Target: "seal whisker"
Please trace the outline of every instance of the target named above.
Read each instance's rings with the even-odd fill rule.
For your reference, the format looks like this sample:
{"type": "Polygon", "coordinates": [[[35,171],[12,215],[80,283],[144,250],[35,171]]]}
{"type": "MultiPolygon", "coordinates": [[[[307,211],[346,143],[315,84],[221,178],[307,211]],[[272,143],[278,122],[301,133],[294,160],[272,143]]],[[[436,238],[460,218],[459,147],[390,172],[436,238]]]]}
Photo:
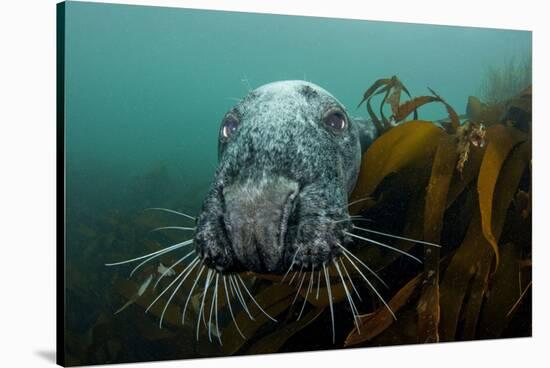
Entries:
{"type": "Polygon", "coordinates": [[[228,100],[234,101],[238,103],[241,102],[241,99],[234,97],[226,97],[227,101],[228,100]]]}
{"type": "MultiPolygon", "coordinates": [[[[145,311],[146,314],[151,308],[172,286],[173,285],[182,277],[187,273],[191,273],[193,268],[194,268],[199,261],[197,256],[193,261],[189,263],[185,269],[181,272],[179,274],[153,301],[148,307],[145,311]]],[[[176,289],[179,289],[179,284],[178,286],[176,289]]]]}
{"type": "Polygon", "coordinates": [[[236,279],[234,279],[234,275],[229,275],[230,284],[233,283],[234,285],[237,296],[243,308],[248,315],[250,319],[254,321],[255,320],[248,308],[247,304],[245,301],[240,288],[236,279]]]}
{"type": "Polygon", "coordinates": [[[359,292],[358,291],[345,265],[345,264],[341,258],[340,261],[340,262],[345,274],[349,280],[354,291],[360,301],[362,301],[362,299],[359,292]]]}
{"type": "Polygon", "coordinates": [[[360,217],[353,216],[349,216],[349,218],[346,218],[338,220],[332,221],[332,223],[339,223],[353,221],[362,221],[373,222],[373,220],[368,219],[360,217]]]}
{"type": "Polygon", "coordinates": [[[166,226],[164,227],[160,227],[150,230],[150,232],[155,232],[165,230],[176,230],[189,231],[193,231],[197,229],[194,227],[190,227],[172,226],[166,226]]]}
{"type": "Polygon", "coordinates": [[[252,88],[249,82],[248,78],[245,73],[244,78],[241,79],[241,82],[246,86],[244,87],[248,88],[247,93],[253,90],[252,89],[252,88]]]}
{"type": "Polygon", "coordinates": [[[157,251],[138,257],[118,262],[105,264],[105,266],[115,266],[130,263],[141,260],[147,258],[146,262],[158,256],[190,244],[193,242],[193,239],[190,239],[183,242],[179,243],[173,245],[157,251]]]}
{"type": "Polygon", "coordinates": [[[295,296],[292,303],[291,302],[291,306],[295,303],[297,299],[300,294],[301,289],[304,281],[306,277],[306,273],[304,273],[302,278],[301,279],[300,283],[295,296]]]}
{"type": "Polygon", "coordinates": [[[386,244],[364,237],[348,232],[344,233],[355,238],[369,242],[380,246],[394,251],[409,257],[420,263],[422,263],[422,261],[418,258],[409,253],[402,250],[386,244]]]}
{"type": "Polygon", "coordinates": [[[441,248],[441,245],[429,242],[414,239],[400,236],[382,232],[369,229],[360,227],[353,225],[353,228],[356,229],[363,231],[380,235],[398,239],[407,241],[431,246],[439,248],[441,248]]]}
{"type": "MultiPolygon", "coordinates": [[[[232,286],[231,282],[229,282],[229,292],[232,298],[235,298],[236,296],[236,294],[233,287],[232,286]]],[[[230,280],[229,276],[228,277],[230,280]]]]}
{"type": "Polygon", "coordinates": [[[294,279],[299,280],[302,273],[303,269],[305,265],[303,263],[301,268],[299,272],[295,272],[292,277],[289,281],[288,285],[292,285],[292,284],[294,281],[294,279]]]}
{"type": "Polygon", "coordinates": [[[345,281],[337,261],[334,264],[341,280],[347,299],[351,309],[355,324],[357,328],[359,334],[360,334],[360,330],[358,318],[358,311],[355,305],[348,289],[345,281]]]}
{"type": "MultiPolygon", "coordinates": [[[[159,328],[162,328],[162,323],[164,315],[171,301],[183,283],[192,272],[195,267],[199,264],[198,258],[189,264],[187,268],[191,267],[187,272],[183,278],[179,283],[170,296],[163,309],[160,319],[159,324],[159,328]]],[[[176,281],[175,279],[149,306],[146,311],[147,312],[160,298],[176,281]]],[[[180,275],[184,274],[185,270],[180,274],[180,275]]]]}
{"type": "Polygon", "coordinates": [[[191,239],[178,244],[173,245],[178,247],[172,249],[169,247],[167,248],[162,252],[152,256],[146,259],[137,265],[130,273],[129,277],[132,277],[135,272],[144,265],[151,260],[161,256],[167,253],[179,248],[193,243],[193,239],[191,239]]]}
{"type": "Polygon", "coordinates": [[[331,285],[328,272],[326,267],[326,263],[323,263],[323,268],[325,279],[325,280],[327,287],[327,292],[330,310],[331,315],[332,329],[332,333],[333,343],[335,343],[335,333],[334,314],[333,303],[332,298],[331,285]]]}
{"type": "Polygon", "coordinates": [[[206,297],[209,285],[209,282],[213,271],[210,268],[207,273],[205,283],[203,289],[203,294],[200,307],[199,308],[199,312],[197,320],[196,335],[196,339],[198,342],[199,338],[200,324],[202,314],[204,307],[206,297]]]}
{"type": "Polygon", "coordinates": [[[161,208],[155,207],[157,208],[148,208],[143,211],[151,211],[149,210],[157,211],[161,211],[178,215],[185,217],[192,220],[196,220],[196,218],[190,215],[177,211],[170,209],[165,208],[161,208]]]}
{"type": "Polygon", "coordinates": [[[299,272],[295,272],[289,281],[288,285],[291,285],[293,282],[295,278],[298,273],[299,272]]]}
{"type": "Polygon", "coordinates": [[[312,265],[312,268],[310,274],[310,280],[306,291],[306,295],[305,295],[301,310],[298,316],[297,320],[300,320],[301,317],[305,308],[305,306],[307,302],[307,298],[310,293],[312,289],[313,284],[314,272],[314,265],[312,265]]]}
{"type": "Polygon", "coordinates": [[[246,338],[240,329],[234,316],[231,304],[231,300],[230,300],[228,291],[226,279],[225,275],[222,276],[223,280],[224,288],[227,301],[228,308],[230,312],[230,314],[232,318],[236,328],[239,333],[242,337],[243,339],[247,339],[246,338]]]}
{"type": "Polygon", "coordinates": [[[195,288],[206,266],[203,263],[202,265],[189,292],[188,296],[186,300],[182,314],[182,326],[184,325],[185,317],[186,310],[192,295],[193,291],[195,288]]]}
{"type": "Polygon", "coordinates": [[[244,289],[253,302],[265,316],[275,322],[277,322],[277,320],[267,313],[259,304],[248,289],[241,277],[241,276],[237,274],[237,278],[241,283],[243,285],[244,289]]]}
{"type": "Polygon", "coordinates": [[[215,316],[215,320],[217,335],[220,345],[220,346],[224,346],[223,345],[221,338],[221,334],[219,329],[218,318],[218,287],[219,275],[217,272],[216,276],[215,291],[215,316]]]}
{"type": "Polygon", "coordinates": [[[368,196],[363,198],[362,198],[351,202],[347,204],[347,207],[349,207],[353,205],[354,204],[369,200],[373,199],[372,196],[368,196]]]}
{"type": "Polygon", "coordinates": [[[199,336],[201,320],[201,316],[205,327],[207,327],[206,324],[206,317],[205,319],[206,312],[203,313],[205,304],[206,296],[208,293],[208,289],[210,286],[210,279],[211,279],[214,272],[212,269],[209,269],[206,275],[206,279],[204,282],[204,286],[203,288],[201,304],[199,308],[199,315],[197,318],[197,341],[199,341],[199,336]]]}
{"type": "Polygon", "coordinates": [[[341,244],[337,243],[338,246],[343,249],[344,253],[344,255],[352,265],[356,268],[358,268],[357,267],[353,261],[350,257],[350,256],[358,262],[364,267],[373,275],[387,288],[388,288],[388,286],[380,276],[373,270],[356,256],[351,252],[341,245],[341,244]]]}
{"type": "Polygon", "coordinates": [[[349,218],[345,218],[338,220],[333,220],[332,223],[335,224],[346,222],[348,222],[353,219],[350,216],[349,218]]]}
{"type": "Polygon", "coordinates": [[[320,283],[321,279],[321,272],[319,269],[318,274],[317,285],[316,300],[319,300],[320,287],[321,287],[320,283]]]}
{"type": "Polygon", "coordinates": [[[394,319],[396,320],[397,319],[390,307],[378,291],[374,286],[363,273],[357,266],[355,263],[351,262],[350,258],[348,257],[346,258],[349,260],[352,265],[358,272],[362,277],[368,285],[370,288],[382,302],[389,311],[394,319]]]}
{"type": "Polygon", "coordinates": [[[303,246],[299,246],[295,253],[293,257],[290,265],[288,269],[281,280],[280,283],[283,283],[286,278],[291,271],[298,253],[302,247],[303,246]]]}
{"type": "Polygon", "coordinates": [[[373,220],[365,218],[359,217],[351,217],[351,220],[354,221],[361,221],[368,222],[372,223],[373,221],[373,220]]]}
{"type": "Polygon", "coordinates": [[[188,254],[181,258],[170,266],[170,267],[165,270],[157,280],[155,283],[153,288],[155,289],[158,285],[161,280],[177,265],[182,262],[190,256],[196,253],[195,252],[194,250],[191,250],[188,254]]]}
{"type": "Polygon", "coordinates": [[[212,342],[211,335],[212,317],[214,310],[215,293],[217,292],[217,276],[216,279],[216,284],[214,288],[212,293],[210,311],[208,321],[208,337],[210,342],[212,342]]]}
{"type": "Polygon", "coordinates": [[[233,284],[233,281],[230,274],[228,276],[228,280],[229,290],[232,297],[236,297],[240,303],[240,300],[235,288],[233,284]]]}

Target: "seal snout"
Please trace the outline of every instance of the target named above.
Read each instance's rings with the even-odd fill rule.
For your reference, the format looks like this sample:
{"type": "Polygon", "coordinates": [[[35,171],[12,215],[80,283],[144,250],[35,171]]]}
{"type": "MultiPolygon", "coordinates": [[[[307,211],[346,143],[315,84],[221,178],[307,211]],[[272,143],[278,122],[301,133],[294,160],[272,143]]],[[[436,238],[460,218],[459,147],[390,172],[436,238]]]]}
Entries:
{"type": "Polygon", "coordinates": [[[283,261],[285,246],[285,239],[287,231],[289,218],[295,206],[295,199],[299,190],[298,183],[281,177],[274,178],[263,178],[258,181],[252,180],[236,183],[223,189],[223,194],[225,205],[225,212],[224,221],[228,239],[239,262],[247,268],[256,272],[273,272],[281,268],[283,261]]]}

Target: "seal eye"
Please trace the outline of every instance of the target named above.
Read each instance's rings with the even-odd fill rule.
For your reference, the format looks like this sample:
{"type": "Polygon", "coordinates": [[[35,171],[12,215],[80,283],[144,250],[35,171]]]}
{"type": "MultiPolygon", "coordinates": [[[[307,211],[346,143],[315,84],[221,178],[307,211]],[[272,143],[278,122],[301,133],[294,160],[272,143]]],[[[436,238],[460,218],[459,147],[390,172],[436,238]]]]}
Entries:
{"type": "Polygon", "coordinates": [[[222,126],[221,133],[224,138],[229,138],[237,129],[239,125],[239,122],[237,118],[231,115],[228,115],[224,120],[222,124],[222,126]]]}
{"type": "Polygon", "coordinates": [[[325,124],[332,129],[337,130],[339,131],[344,129],[346,126],[346,119],[342,112],[338,111],[333,111],[328,114],[324,119],[325,124]]]}

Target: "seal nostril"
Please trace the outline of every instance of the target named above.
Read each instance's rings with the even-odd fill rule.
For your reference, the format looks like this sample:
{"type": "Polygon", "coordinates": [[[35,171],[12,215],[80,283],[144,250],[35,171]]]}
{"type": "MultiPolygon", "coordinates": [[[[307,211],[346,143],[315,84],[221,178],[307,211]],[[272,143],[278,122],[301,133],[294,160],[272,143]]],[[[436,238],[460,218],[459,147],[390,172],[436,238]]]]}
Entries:
{"type": "Polygon", "coordinates": [[[224,214],[225,229],[229,240],[238,260],[249,269],[259,272],[273,272],[279,269],[283,261],[284,246],[289,217],[293,210],[295,199],[298,192],[298,184],[282,177],[271,179],[260,178],[255,180],[249,179],[243,182],[236,183],[224,189],[224,197],[226,205],[226,210],[224,214]]]}

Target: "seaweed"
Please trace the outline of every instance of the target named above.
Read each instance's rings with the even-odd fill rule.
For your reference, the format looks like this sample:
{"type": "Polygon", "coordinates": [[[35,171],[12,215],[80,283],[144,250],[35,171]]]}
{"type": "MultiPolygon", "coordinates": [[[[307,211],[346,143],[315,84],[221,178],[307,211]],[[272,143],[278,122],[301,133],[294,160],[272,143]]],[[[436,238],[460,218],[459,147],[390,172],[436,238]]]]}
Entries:
{"type": "MultiPolygon", "coordinates": [[[[389,305],[397,316],[395,321],[386,306],[374,299],[357,301],[356,308],[363,311],[342,341],[336,341],[336,346],[381,345],[398,330],[408,333],[398,343],[417,343],[466,340],[482,338],[490,332],[492,337],[502,336],[531,288],[530,273],[522,272],[520,286],[506,289],[506,283],[520,275],[519,263],[530,261],[522,257],[530,254],[530,235],[521,236],[530,230],[530,197],[524,189],[530,188],[530,167],[531,151],[529,130],[516,129],[516,122],[502,119],[490,120],[490,116],[510,116],[506,110],[520,105],[523,113],[518,115],[530,122],[529,89],[513,99],[498,104],[500,109],[471,97],[468,103],[470,114],[459,115],[441,96],[431,90],[432,96],[412,97],[401,81],[395,77],[378,79],[365,93],[359,105],[366,103],[368,112],[372,115],[371,97],[384,94],[383,104],[391,104],[393,116],[386,119],[381,106],[379,115],[371,119],[383,133],[364,154],[359,179],[350,199],[352,214],[362,214],[366,217],[378,210],[383,211],[394,199],[403,200],[396,192],[402,191],[411,199],[401,204],[406,219],[402,225],[406,236],[441,244],[443,248],[423,247],[423,267],[404,273],[402,279],[397,278],[386,293],[390,298],[389,305]],[[418,108],[430,102],[443,103],[449,115],[447,122],[418,120],[418,108]],[[447,234],[454,224],[447,214],[453,207],[458,207],[461,220],[467,226],[460,239],[447,234]],[[502,233],[513,221],[520,222],[519,242],[502,233]],[[516,201],[520,209],[517,217],[510,217],[509,212],[516,201]],[[456,201],[470,201],[471,205],[455,206],[456,201]],[[400,104],[402,91],[410,99],[400,104]],[[474,112],[473,101],[483,108],[474,112]],[[414,120],[403,120],[413,113],[414,120]],[[454,245],[447,246],[443,239],[454,245]]],[[[278,314],[286,313],[286,324],[264,335],[252,337],[240,352],[267,352],[283,349],[285,339],[292,343],[294,335],[324,327],[315,322],[329,306],[326,289],[321,288],[321,297],[316,298],[292,282],[287,285],[310,305],[305,323],[290,319],[295,314],[293,303],[288,303],[278,314]]],[[[384,253],[374,247],[363,247],[356,252],[358,257],[370,263],[376,271],[389,272],[401,262],[400,254],[384,253]]],[[[333,278],[333,303],[345,305],[346,289],[351,290],[351,284],[339,281],[332,268],[329,275],[333,278]]],[[[290,299],[286,293],[277,298],[271,290],[279,284],[265,287],[271,296],[270,303],[284,302],[290,299]]],[[[257,278],[276,282],[285,280],[279,276],[252,275],[257,278]]],[[[398,241],[395,246],[404,251],[419,247],[398,241]]],[[[361,276],[351,268],[351,279],[361,276]]],[[[517,331],[518,336],[526,335],[530,331],[517,331]]]]}
{"type": "Polygon", "coordinates": [[[447,111],[449,116],[449,121],[444,122],[448,130],[456,130],[460,124],[460,117],[448,103],[429,87],[428,88],[432,96],[420,96],[412,98],[408,90],[399,79],[396,75],[389,78],[379,79],[365,91],[361,100],[357,107],[365,103],[367,110],[372,122],[380,133],[384,133],[407,118],[411,114],[413,114],[413,120],[418,120],[418,109],[427,104],[435,102],[443,104],[447,111]],[[380,102],[379,111],[380,116],[377,115],[372,108],[371,101],[373,97],[382,94],[384,95],[380,102]],[[384,104],[390,105],[392,113],[390,119],[386,118],[384,111],[384,104]],[[411,99],[401,103],[401,95],[403,91],[411,99]]]}
{"type": "MultiPolygon", "coordinates": [[[[386,183],[389,176],[405,173],[396,185],[404,190],[421,175],[425,175],[426,187],[417,187],[420,197],[424,197],[423,241],[438,242],[449,237],[442,231],[453,227],[445,215],[465,193],[473,200],[473,206],[464,206],[459,217],[469,223],[468,229],[461,239],[452,239],[458,246],[447,246],[444,241],[440,249],[424,248],[424,268],[393,296],[392,302],[411,296],[413,285],[420,284],[416,298],[411,298],[408,309],[400,304],[407,316],[417,315],[413,318],[389,320],[384,324],[388,334],[395,333],[390,327],[393,323],[404,331],[416,330],[413,342],[457,341],[491,337],[502,337],[531,287],[530,273],[523,272],[518,265],[530,262],[530,221],[531,216],[529,191],[531,179],[531,86],[508,100],[484,103],[472,95],[468,100],[464,122],[459,122],[460,118],[448,104],[449,120],[439,128],[437,122],[414,120],[400,121],[423,104],[434,101],[430,95],[413,98],[394,109],[395,125],[383,125],[383,133],[366,152],[362,164],[360,178],[350,201],[376,194],[381,200],[390,189],[386,183]],[[513,227],[519,230],[513,234],[503,231],[513,227]],[[431,167],[431,171],[419,169],[423,167],[431,167]]],[[[384,309],[380,308],[373,313],[360,316],[361,320],[372,321],[373,331],[362,336],[352,328],[345,345],[377,345],[374,330],[384,340],[375,319],[384,309]]],[[[382,84],[386,86],[396,83],[394,78],[378,80],[365,94],[362,100],[367,102],[382,84]]],[[[372,202],[368,207],[359,201],[353,207],[354,213],[365,213],[372,210],[372,202]]],[[[516,332],[517,336],[530,335],[530,328],[516,332]]],[[[445,101],[439,96],[432,92],[439,102],[445,101]]],[[[523,314],[516,318],[530,318],[523,314]]]]}
{"type": "MultiPolygon", "coordinates": [[[[461,115],[433,90],[426,96],[413,97],[401,81],[395,76],[377,80],[365,92],[359,106],[365,104],[370,117],[381,133],[363,156],[358,182],[349,199],[350,213],[372,220],[371,229],[443,245],[437,248],[397,239],[391,245],[423,259],[422,265],[406,261],[403,255],[376,247],[357,246],[353,253],[387,281],[387,288],[380,289],[397,319],[375,295],[369,298],[370,289],[361,280],[361,274],[349,266],[350,279],[344,283],[333,266],[327,271],[332,285],[332,301],[337,324],[334,342],[329,332],[330,310],[328,289],[322,285],[315,294],[298,285],[309,282],[311,273],[292,272],[286,277],[248,273],[240,274],[261,306],[280,323],[274,324],[254,305],[248,306],[254,319],[234,301],[235,323],[228,313],[227,299],[218,295],[219,327],[223,332],[222,346],[217,344],[217,332],[210,315],[203,314],[202,323],[212,328],[201,328],[197,342],[195,326],[203,293],[196,290],[191,297],[185,323],[181,319],[183,304],[172,303],[167,308],[160,329],[159,320],[169,295],[165,295],[148,310],[149,305],[170,282],[170,278],[161,280],[157,289],[148,277],[159,272],[155,266],[141,270],[132,281],[125,275],[101,272],[90,265],[102,265],[105,260],[125,257],[130,249],[160,249],[160,244],[177,242],[179,238],[175,232],[149,233],[150,229],[165,225],[163,219],[146,212],[136,215],[134,209],[108,211],[95,225],[81,218],[86,225],[70,228],[70,240],[80,244],[84,262],[68,265],[67,291],[72,308],[101,305],[98,310],[91,310],[86,322],[68,314],[67,351],[71,364],[119,362],[309,350],[339,347],[367,346],[464,340],[529,335],[531,306],[531,91],[529,87],[505,101],[491,102],[472,96],[466,102],[465,113],[461,115]],[[437,121],[418,119],[422,108],[427,103],[443,103],[449,118],[437,121]],[[355,321],[345,293],[357,286],[362,299],[354,303],[359,315],[355,321]],[[373,111],[373,96],[382,96],[378,114],[373,111]],[[114,285],[98,291],[84,285],[114,285]],[[392,115],[384,116],[384,105],[389,105],[392,115]],[[113,314],[127,303],[124,313],[113,314]],[[126,334],[130,327],[140,334],[126,334]]],[[[140,198],[168,179],[166,170],[161,168],[144,176],[137,183],[140,198]]],[[[194,277],[189,277],[176,295],[176,299],[186,297],[194,277]]],[[[210,292],[203,302],[210,309],[216,297],[210,292]]],[[[163,190],[162,203],[173,207],[167,191],[163,190]]],[[[163,264],[172,264],[175,259],[162,259],[163,264]]],[[[185,265],[178,265],[174,269],[178,275],[185,265]]]]}
{"type": "Polygon", "coordinates": [[[524,89],[531,84],[532,76],[532,63],[530,55],[519,59],[515,58],[511,58],[499,65],[488,67],[485,72],[480,88],[480,95],[485,101],[491,104],[497,104],[510,99],[516,96],[524,89]]]}

